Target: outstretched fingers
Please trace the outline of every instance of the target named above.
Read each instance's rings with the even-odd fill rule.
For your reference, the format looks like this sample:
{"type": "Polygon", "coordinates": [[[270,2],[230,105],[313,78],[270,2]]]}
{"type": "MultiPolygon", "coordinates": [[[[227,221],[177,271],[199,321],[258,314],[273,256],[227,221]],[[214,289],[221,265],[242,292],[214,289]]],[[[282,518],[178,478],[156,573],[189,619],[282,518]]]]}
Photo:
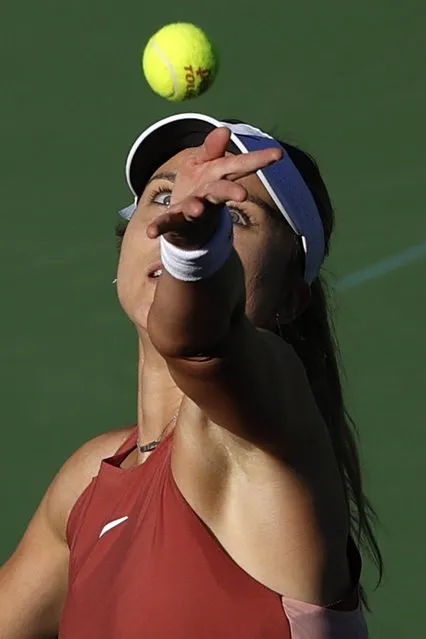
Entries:
{"type": "Polygon", "coordinates": [[[272,148],[246,153],[225,156],[226,151],[231,135],[230,130],[224,127],[215,129],[208,134],[203,144],[196,151],[194,158],[196,164],[210,163],[215,180],[220,180],[224,178],[233,181],[251,174],[274,163],[282,158],[283,150],[278,148],[272,148]]]}
{"type": "Polygon", "coordinates": [[[203,144],[196,151],[194,158],[197,164],[200,164],[221,158],[225,155],[227,147],[228,146],[231,134],[230,130],[224,127],[217,128],[210,132],[206,137],[203,144]]]}
{"type": "Polygon", "coordinates": [[[220,170],[220,178],[225,178],[233,181],[252,174],[275,163],[282,158],[283,150],[276,148],[272,148],[243,154],[228,156],[221,161],[220,170]]]}

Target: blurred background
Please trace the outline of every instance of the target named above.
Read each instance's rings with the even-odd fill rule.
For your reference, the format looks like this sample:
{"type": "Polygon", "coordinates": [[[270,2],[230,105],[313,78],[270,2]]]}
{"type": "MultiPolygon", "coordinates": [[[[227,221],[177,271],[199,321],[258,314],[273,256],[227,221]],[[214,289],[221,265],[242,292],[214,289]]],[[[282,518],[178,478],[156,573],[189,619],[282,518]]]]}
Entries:
{"type": "Polygon", "coordinates": [[[277,0],[249,4],[241,0],[137,2],[133,0],[75,0],[71,2],[17,0],[3,8],[0,35],[4,82],[0,107],[2,232],[0,237],[2,453],[0,467],[0,563],[13,551],[46,487],[65,459],[82,443],[96,434],[134,421],[136,409],[136,343],[133,330],[119,308],[112,283],[116,266],[114,231],[117,209],[131,202],[124,180],[124,159],[133,140],[151,121],[178,111],[192,110],[247,120],[301,146],[317,158],[336,207],[337,225],[332,255],[325,268],[335,289],[336,322],[345,365],[348,405],[358,423],[367,488],[382,522],[379,532],[386,568],[383,585],[374,593],[374,576],[367,564],[364,574],[373,612],[369,621],[373,639],[420,636],[424,599],[426,516],[422,510],[425,483],[419,478],[425,459],[424,407],[423,403],[426,311],[424,279],[426,275],[426,221],[423,192],[426,174],[426,92],[424,70],[426,8],[419,0],[360,0],[355,3],[330,0],[287,3],[277,0]],[[149,36],[164,23],[190,20],[205,29],[220,50],[221,70],[214,87],[203,97],[177,107],[151,93],[140,72],[140,53],[149,36]]]}

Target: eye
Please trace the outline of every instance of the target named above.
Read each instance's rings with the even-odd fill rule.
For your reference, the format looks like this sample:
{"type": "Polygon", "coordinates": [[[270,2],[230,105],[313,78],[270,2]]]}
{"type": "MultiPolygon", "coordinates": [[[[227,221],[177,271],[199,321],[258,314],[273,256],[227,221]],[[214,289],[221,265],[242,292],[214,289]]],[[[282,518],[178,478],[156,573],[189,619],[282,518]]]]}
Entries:
{"type": "Polygon", "coordinates": [[[166,207],[170,206],[171,198],[171,190],[165,187],[161,187],[152,193],[150,197],[149,202],[162,206],[166,206],[166,207]]]}
{"type": "Polygon", "coordinates": [[[244,211],[233,206],[232,208],[228,207],[231,217],[233,224],[243,226],[251,226],[251,219],[249,215],[244,211]]]}

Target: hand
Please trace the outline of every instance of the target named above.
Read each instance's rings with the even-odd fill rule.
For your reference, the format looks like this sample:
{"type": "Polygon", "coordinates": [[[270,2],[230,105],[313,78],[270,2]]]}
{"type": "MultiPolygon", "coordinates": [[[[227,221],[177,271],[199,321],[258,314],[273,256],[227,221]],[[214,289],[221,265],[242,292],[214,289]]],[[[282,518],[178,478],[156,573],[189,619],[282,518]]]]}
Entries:
{"type": "Polygon", "coordinates": [[[157,217],[147,228],[147,235],[153,239],[163,235],[172,243],[187,249],[197,249],[204,245],[215,232],[220,218],[219,213],[224,203],[231,201],[244,201],[247,196],[246,188],[234,181],[256,172],[280,159],[283,153],[278,149],[269,149],[243,154],[224,156],[230,137],[230,131],[226,128],[219,128],[212,131],[206,138],[203,145],[195,149],[179,168],[172,194],[172,200],[167,212],[157,217]]]}

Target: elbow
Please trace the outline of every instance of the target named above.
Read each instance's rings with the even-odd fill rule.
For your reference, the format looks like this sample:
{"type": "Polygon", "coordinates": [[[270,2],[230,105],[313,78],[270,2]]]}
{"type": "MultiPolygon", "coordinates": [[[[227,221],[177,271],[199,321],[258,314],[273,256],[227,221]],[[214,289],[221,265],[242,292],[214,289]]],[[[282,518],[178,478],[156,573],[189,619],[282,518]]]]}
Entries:
{"type": "Polygon", "coordinates": [[[174,360],[178,359],[187,360],[192,359],[203,360],[220,359],[224,357],[229,348],[230,341],[244,318],[244,313],[238,313],[231,317],[224,318],[220,321],[218,317],[212,318],[207,317],[188,319],[184,322],[180,322],[178,318],[169,315],[165,318],[159,318],[153,307],[148,314],[147,329],[150,340],[157,352],[165,359],[174,360]]]}
{"type": "Polygon", "coordinates": [[[230,331],[230,326],[229,322],[216,323],[204,322],[205,323],[187,321],[184,325],[172,318],[159,319],[154,312],[150,312],[148,316],[147,329],[150,340],[157,352],[165,359],[177,359],[206,358],[218,357],[221,351],[230,331]]]}

